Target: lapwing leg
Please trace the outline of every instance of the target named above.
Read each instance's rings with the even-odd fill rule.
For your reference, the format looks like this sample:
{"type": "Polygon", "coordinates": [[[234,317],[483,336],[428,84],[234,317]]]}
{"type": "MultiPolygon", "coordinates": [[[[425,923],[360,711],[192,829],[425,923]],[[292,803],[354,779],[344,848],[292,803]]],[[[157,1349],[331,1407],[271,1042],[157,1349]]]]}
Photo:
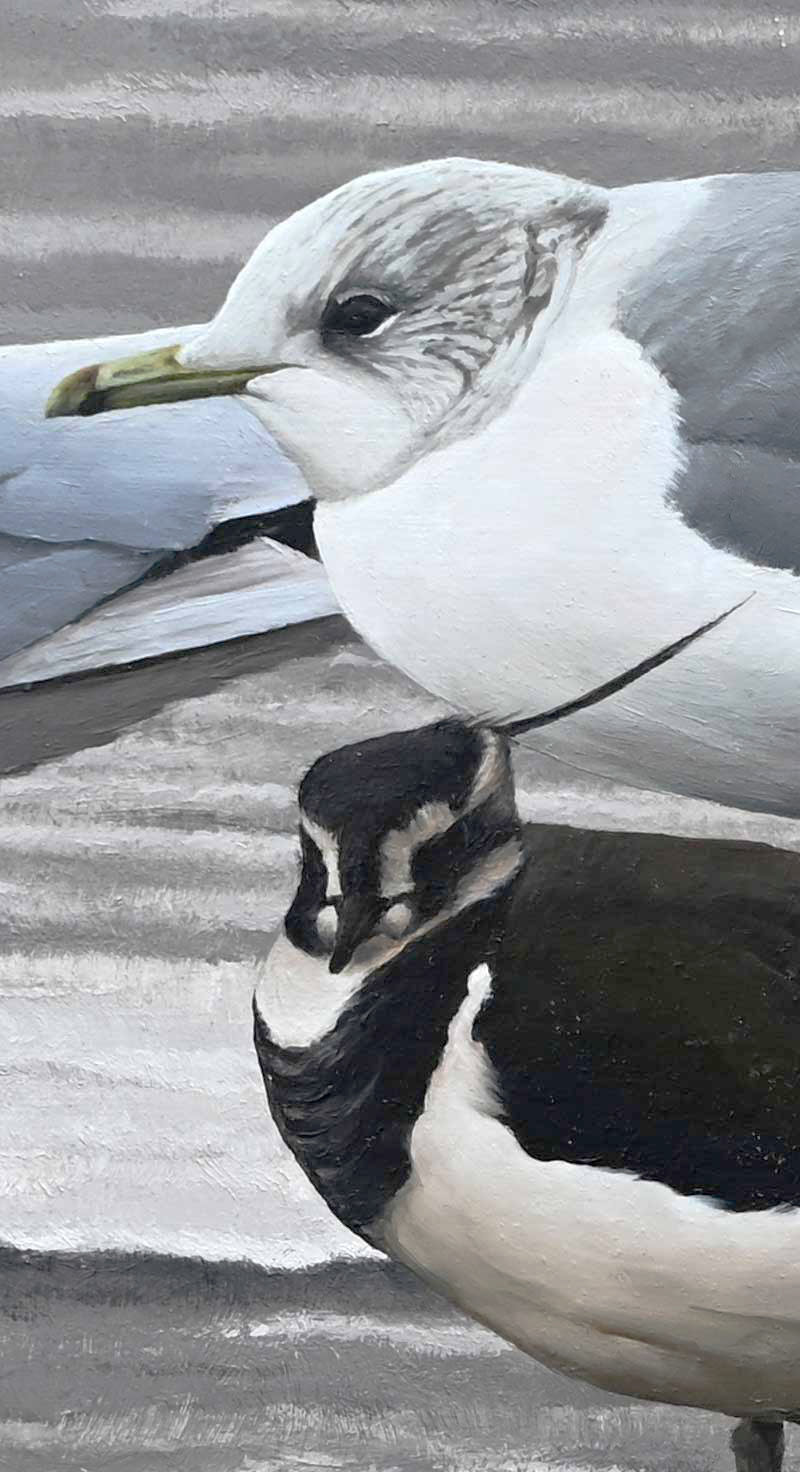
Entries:
{"type": "Polygon", "coordinates": [[[746,1418],[737,1425],[731,1435],[731,1444],[735,1458],[736,1472],[781,1472],[784,1450],[784,1431],[782,1422],[746,1418]]]}

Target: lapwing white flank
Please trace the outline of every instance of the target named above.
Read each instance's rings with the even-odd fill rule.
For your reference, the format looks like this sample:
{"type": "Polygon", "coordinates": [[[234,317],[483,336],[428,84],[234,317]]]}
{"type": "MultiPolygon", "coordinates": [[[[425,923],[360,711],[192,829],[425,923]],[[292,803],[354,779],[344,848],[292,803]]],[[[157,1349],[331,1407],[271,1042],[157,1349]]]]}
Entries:
{"type": "Polygon", "coordinates": [[[755,844],[520,825],[506,734],[454,720],[345,747],[318,760],[299,787],[302,868],[295,896],[263,968],[254,1003],[256,1045],[271,1111],[283,1139],[330,1208],[354,1233],[403,1264],[473,1317],[548,1366],[617,1393],[722,1412],[741,1421],[732,1437],[738,1472],[779,1472],[784,1422],[800,1413],[800,857],[755,844]]]}

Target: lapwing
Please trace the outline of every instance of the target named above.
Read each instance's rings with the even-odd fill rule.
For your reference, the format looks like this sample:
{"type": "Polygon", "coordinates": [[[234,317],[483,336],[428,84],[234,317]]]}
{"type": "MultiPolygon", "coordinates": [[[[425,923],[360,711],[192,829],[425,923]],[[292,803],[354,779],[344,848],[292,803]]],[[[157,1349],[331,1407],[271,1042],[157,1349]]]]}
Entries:
{"type": "Polygon", "coordinates": [[[254,1002],[256,1047],[272,1115],[286,1144],[332,1211],[355,1233],[414,1272],[482,1324],[550,1367],[616,1393],[717,1411],[740,1420],[732,1439],[738,1472],[779,1472],[784,1422],[800,1412],[800,856],[755,844],[520,824],[506,733],[447,718],[418,730],[355,743],[316,761],[299,788],[301,868],[296,892],[262,971],[254,1002]]]}
{"type": "Polygon", "coordinates": [[[316,502],[315,537],[336,598],[354,626],[378,652],[461,713],[496,723],[565,707],[570,714],[527,738],[564,764],[632,784],[792,815],[800,813],[796,736],[800,694],[800,515],[798,511],[800,356],[800,174],[732,175],[607,189],[533,169],[466,159],[437,159],[352,180],[274,227],[245,266],[211,325],[142,357],[90,366],[61,383],[50,400],[53,415],[220,394],[238,394],[302,474],[316,502]],[[653,665],[653,656],[677,646],[681,654],[653,665]],[[597,685],[608,691],[600,702],[583,699],[597,685]]]}

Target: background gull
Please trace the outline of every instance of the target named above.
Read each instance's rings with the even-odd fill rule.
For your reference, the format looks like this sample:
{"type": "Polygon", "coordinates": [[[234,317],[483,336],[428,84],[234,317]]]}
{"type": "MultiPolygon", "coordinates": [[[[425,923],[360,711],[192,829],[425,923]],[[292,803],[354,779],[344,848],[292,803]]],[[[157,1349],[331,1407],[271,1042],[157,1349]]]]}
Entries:
{"type": "Polygon", "coordinates": [[[44,420],[42,402],[54,378],[97,352],[128,355],[167,343],[191,327],[114,337],[0,349],[0,687],[127,662],[294,624],[334,612],[335,606],[320,565],[302,554],[309,544],[310,527],[302,478],[234,402],[213,402],[156,410],[145,408],[118,417],[113,426],[73,426],[44,420]]]}

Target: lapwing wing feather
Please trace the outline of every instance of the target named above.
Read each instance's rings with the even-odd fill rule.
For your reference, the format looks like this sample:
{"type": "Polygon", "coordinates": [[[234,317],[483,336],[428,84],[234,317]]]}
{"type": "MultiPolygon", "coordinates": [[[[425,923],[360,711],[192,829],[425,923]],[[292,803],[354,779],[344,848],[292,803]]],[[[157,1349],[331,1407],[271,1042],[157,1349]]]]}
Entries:
{"type": "Polygon", "coordinates": [[[747,842],[696,843],[681,838],[532,827],[526,833],[531,856],[518,882],[503,942],[494,962],[492,990],[475,1022],[473,1036],[484,1045],[495,1075],[501,1114],[524,1149],[536,1158],[592,1164],[660,1181],[681,1193],[707,1196],[736,1211],[800,1204],[800,1131],[797,1126],[800,1073],[800,856],[747,842]]]}

